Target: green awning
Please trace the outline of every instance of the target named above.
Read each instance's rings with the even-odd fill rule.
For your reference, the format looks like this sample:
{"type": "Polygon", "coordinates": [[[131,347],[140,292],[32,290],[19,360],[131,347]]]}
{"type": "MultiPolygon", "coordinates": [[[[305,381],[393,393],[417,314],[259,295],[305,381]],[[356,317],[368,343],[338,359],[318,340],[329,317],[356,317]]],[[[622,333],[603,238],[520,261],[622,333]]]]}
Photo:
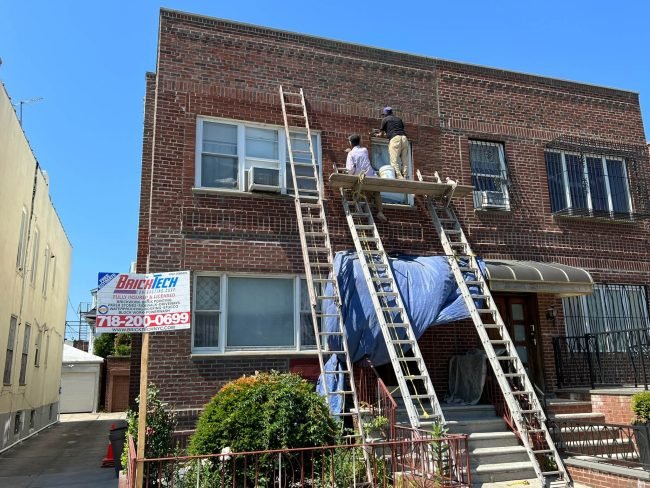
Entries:
{"type": "Polygon", "coordinates": [[[590,275],[586,270],[561,264],[529,261],[485,259],[485,263],[491,292],[520,292],[547,293],[565,297],[591,294],[593,290],[593,281],[590,275]]]}

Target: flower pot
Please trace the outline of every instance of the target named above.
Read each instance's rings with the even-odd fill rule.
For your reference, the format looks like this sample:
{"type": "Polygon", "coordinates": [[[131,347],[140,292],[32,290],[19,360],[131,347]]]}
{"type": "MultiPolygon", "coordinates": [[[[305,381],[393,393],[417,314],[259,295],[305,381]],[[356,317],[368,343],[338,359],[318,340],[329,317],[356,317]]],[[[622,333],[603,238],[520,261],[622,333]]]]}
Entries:
{"type": "Polygon", "coordinates": [[[636,444],[639,452],[640,462],[643,466],[645,470],[650,470],[650,425],[646,424],[638,424],[634,426],[634,432],[636,444]]]}

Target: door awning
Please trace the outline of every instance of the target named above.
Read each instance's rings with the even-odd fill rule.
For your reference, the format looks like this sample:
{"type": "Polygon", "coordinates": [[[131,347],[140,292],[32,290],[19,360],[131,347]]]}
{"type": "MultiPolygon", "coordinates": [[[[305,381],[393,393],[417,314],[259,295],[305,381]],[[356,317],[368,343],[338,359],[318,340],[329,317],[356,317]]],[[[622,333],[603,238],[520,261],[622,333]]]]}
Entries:
{"type": "Polygon", "coordinates": [[[589,273],[583,269],[555,263],[544,263],[532,261],[502,260],[485,259],[485,263],[491,292],[522,292],[547,293],[565,297],[591,294],[593,290],[593,281],[589,273]]]}

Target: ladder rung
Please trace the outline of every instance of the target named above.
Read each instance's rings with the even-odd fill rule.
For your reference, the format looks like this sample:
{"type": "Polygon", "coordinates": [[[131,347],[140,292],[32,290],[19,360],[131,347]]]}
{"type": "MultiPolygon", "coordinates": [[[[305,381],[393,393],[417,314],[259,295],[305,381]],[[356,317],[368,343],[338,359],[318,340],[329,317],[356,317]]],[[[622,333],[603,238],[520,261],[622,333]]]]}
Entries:
{"type": "Polygon", "coordinates": [[[553,453],[553,450],[551,449],[543,449],[539,450],[533,450],[533,453],[536,454],[544,454],[553,453]]]}
{"type": "Polygon", "coordinates": [[[387,324],[388,327],[399,328],[408,328],[408,324],[406,323],[398,323],[395,322],[387,324]]]}
{"type": "Polygon", "coordinates": [[[457,222],[456,219],[440,218],[439,217],[439,221],[442,223],[455,223],[457,222]]]}
{"type": "Polygon", "coordinates": [[[533,393],[533,391],[513,391],[512,394],[515,395],[532,395],[533,393]]]}
{"type": "Polygon", "coordinates": [[[326,332],[323,331],[319,332],[319,335],[326,335],[339,336],[343,335],[343,333],[342,331],[338,331],[326,332]]]}
{"type": "Polygon", "coordinates": [[[294,117],[305,118],[304,114],[293,114],[287,113],[286,116],[289,117],[294,117]]]}
{"type": "Polygon", "coordinates": [[[323,232],[313,231],[305,231],[305,235],[312,236],[320,236],[324,237],[327,235],[323,232]]]}
{"type": "MultiPolygon", "coordinates": [[[[334,391],[328,392],[328,395],[348,395],[353,394],[353,391],[349,390],[336,390],[338,391],[334,391]]],[[[328,374],[332,374],[334,372],[327,372],[328,374]]]]}
{"type": "Polygon", "coordinates": [[[401,307],[383,307],[381,308],[382,312],[399,312],[403,311],[403,308],[401,307]]]}
{"type": "Polygon", "coordinates": [[[296,176],[296,179],[299,180],[316,180],[317,178],[313,176],[305,176],[299,175],[301,176],[296,176]]]}
{"type": "Polygon", "coordinates": [[[496,313],[496,310],[490,309],[476,309],[476,311],[480,314],[492,314],[496,313]]]}
{"type": "Polygon", "coordinates": [[[375,237],[371,237],[359,236],[359,240],[365,242],[378,242],[379,240],[379,239],[375,237]]]}
{"type": "Polygon", "coordinates": [[[523,377],[527,375],[524,373],[506,373],[505,372],[504,377],[523,377]]]}
{"type": "Polygon", "coordinates": [[[350,215],[354,217],[367,217],[371,215],[370,212],[351,212],[350,215]]]}
{"type": "Polygon", "coordinates": [[[359,224],[354,226],[357,228],[355,229],[360,230],[372,230],[376,227],[372,225],[363,224],[359,224]]]}
{"type": "Polygon", "coordinates": [[[487,329],[499,329],[504,326],[501,324],[483,324],[483,327],[487,329]]]}
{"type": "Polygon", "coordinates": [[[286,96],[294,96],[301,97],[301,93],[283,91],[283,94],[286,96]]]}
{"type": "Polygon", "coordinates": [[[332,268],[332,264],[328,263],[310,263],[309,267],[324,268],[332,268]]]}
{"type": "Polygon", "coordinates": [[[300,205],[301,207],[306,208],[316,208],[320,209],[322,205],[318,204],[308,203],[302,203],[301,201],[300,205]]]}
{"type": "Polygon", "coordinates": [[[428,378],[428,376],[424,375],[409,375],[402,378],[411,380],[414,379],[416,380],[419,379],[423,380],[428,378]]]}
{"type": "Polygon", "coordinates": [[[391,291],[389,292],[382,291],[380,292],[376,292],[376,293],[378,297],[396,296],[399,294],[396,292],[391,291]]]}
{"type": "MultiPolygon", "coordinates": [[[[293,103],[285,102],[285,106],[298,107],[302,108],[302,104],[293,103]]],[[[299,96],[299,93],[298,95],[295,96],[299,96]]],[[[287,95],[287,93],[284,94],[287,95]]]]}
{"type": "Polygon", "coordinates": [[[478,294],[471,294],[471,297],[475,300],[479,300],[492,298],[491,297],[490,295],[478,294]]]}
{"type": "Polygon", "coordinates": [[[468,286],[475,286],[482,285],[483,283],[482,281],[474,280],[468,280],[464,283],[468,286]]]}
{"type": "Polygon", "coordinates": [[[449,242],[450,246],[455,247],[465,246],[468,244],[464,242],[449,242]]]}
{"type": "Polygon", "coordinates": [[[490,340],[489,342],[492,344],[508,344],[511,342],[508,340],[490,340]]]}
{"type": "Polygon", "coordinates": [[[416,341],[408,339],[400,339],[396,340],[392,340],[391,342],[394,344],[412,344],[416,343],[416,341]]]}
{"type": "Polygon", "coordinates": [[[497,356],[496,359],[500,361],[510,361],[515,360],[518,358],[515,356],[497,356]]]}
{"type": "Polygon", "coordinates": [[[541,413],[541,410],[535,409],[530,409],[528,410],[520,410],[520,413],[525,414],[541,413]]]}
{"type": "Polygon", "coordinates": [[[455,235],[461,234],[461,230],[451,229],[444,229],[444,231],[446,234],[455,235]]]}
{"type": "MultiPolygon", "coordinates": [[[[417,361],[418,362],[422,361],[422,358],[416,357],[400,357],[402,358],[397,358],[398,361],[403,362],[413,362],[417,361]]],[[[392,341],[393,343],[396,341],[392,341]]]]}
{"type": "Polygon", "coordinates": [[[324,220],[323,218],[319,217],[303,217],[303,221],[308,222],[323,222],[324,220]]]}
{"type": "Polygon", "coordinates": [[[333,278],[326,277],[328,278],[312,278],[312,280],[310,281],[317,282],[333,282],[336,280],[333,278]]]}
{"type": "Polygon", "coordinates": [[[350,370],[324,370],[323,373],[326,374],[346,374],[350,373],[350,370]]]}
{"type": "Polygon", "coordinates": [[[371,280],[380,283],[392,283],[392,279],[388,277],[372,277],[371,280]]]}
{"type": "Polygon", "coordinates": [[[318,252],[325,252],[329,251],[329,248],[325,247],[307,247],[308,252],[309,251],[318,252]]]}
{"type": "Polygon", "coordinates": [[[409,396],[412,398],[417,399],[429,399],[430,397],[430,395],[426,394],[414,394],[409,396]]]}
{"type": "Polygon", "coordinates": [[[542,472],[542,474],[543,476],[556,475],[560,474],[562,472],[555,470],[557,471],[550,471],[542,472]]]}
{"type": "Polygon", "coordinates": [[[333,300],[337,298],[338,297],[334,296],[323,295],[321,296],[317,296],[316,299],[319,300],[333,300]]]}

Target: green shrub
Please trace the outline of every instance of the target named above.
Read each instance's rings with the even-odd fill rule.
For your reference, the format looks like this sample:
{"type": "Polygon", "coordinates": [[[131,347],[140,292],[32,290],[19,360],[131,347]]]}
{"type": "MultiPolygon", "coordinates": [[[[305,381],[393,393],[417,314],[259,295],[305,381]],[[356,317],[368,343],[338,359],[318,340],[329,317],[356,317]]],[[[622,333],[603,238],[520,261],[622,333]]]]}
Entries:
{"type": "Polygon", "coordinates": [[[642,424],[646,424],[650,423],[650,391],[646,391],[637,393],[632,396],[632,404],[631,402],[632,409],[635,415],[634,423],[642,424]]]}
{"type": "Polygon", "coordinates": [[[336,439],[336,424],[330,416],[324,400],[313,391],[313,387],[297,375],[274,373],[262,373],[251,377],[244,377],[225,385],[207,405],[198,422],[195,434],[192,436],[188,451],[192,455],[219,453],[228,446],[232,452],[241,452],[319,446],[333,444],[336,439]]]}
{"type": "MultiPolygon", "coordinates": [[[[167,404],[163,402],[159,397],[159,389],[152,383],[148,384],[147,397],[146,436],[145,454],[145,458],[155,458],[164,457],[173,454],[175,449],[173,441],[173,433],[176,426],[176,420],[175,413],[167,408],[167,404]]],[[[139,414],[138,410],[127,410],[127,420],[128,426],[127,433],[131,435],[136,443],[137,442],[138,432],[138,418],[139,414]]],[[[128,443],[126,441],[122,455],[122,465],[126,471],[128,455],[128,443]]],[[[135,400],[139,405],[139,397],[135,400]]]]}
{"type": "Polygon", "coordinates": [[[106,358],[114,353],[114,342],[116,334],[103,333],[99,335],[94,339],[93,346],[93,354],[101,357],[105,359],[106,358]]]}
{"type": "Polygon", "coordinates": [[[131,334],[127,333],[120,333],[115,336],[114,343],[114,354],[117,356],[130,356],[131,352],[131,334]]]}

